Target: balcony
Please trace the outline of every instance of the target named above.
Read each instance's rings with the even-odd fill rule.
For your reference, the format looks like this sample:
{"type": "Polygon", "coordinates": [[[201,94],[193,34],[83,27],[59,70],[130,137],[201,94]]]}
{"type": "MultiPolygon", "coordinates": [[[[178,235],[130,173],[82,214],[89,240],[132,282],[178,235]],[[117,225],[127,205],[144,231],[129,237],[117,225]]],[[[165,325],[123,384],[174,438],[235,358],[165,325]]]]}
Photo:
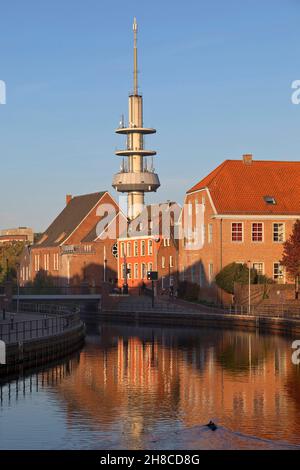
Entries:
{"type": "Polygon", "coordinates": [[[61,247],[61,254],[64,255],[89,255],[94,254],[96,253],[95,248],[91,245],[66,245],[61,247]]]}

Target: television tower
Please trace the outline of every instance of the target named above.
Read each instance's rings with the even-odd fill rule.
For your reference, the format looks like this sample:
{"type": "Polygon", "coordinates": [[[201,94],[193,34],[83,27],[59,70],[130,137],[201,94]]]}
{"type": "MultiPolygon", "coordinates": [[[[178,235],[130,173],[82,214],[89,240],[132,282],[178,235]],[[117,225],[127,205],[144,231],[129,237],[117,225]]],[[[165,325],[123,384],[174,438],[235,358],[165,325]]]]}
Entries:
{"type": "Polygon", "coordinates": [[[153,167],[153,162],[149,163],[146,158],[156,155],[155,151],[144,149],[144,136],[147,134],[153,134],[157,131],[152,128],[147,128],[143,126],[143,98],[138,89],[137,43],[137,36],[138,26],[135,17],[133,24],[134,42],[134,57],[133,80],[133,92],[129,96],[129,122],[126,126],[122,117],[119,128],[114,131],[118,134],[123,134],[127,136],[127,148],[123,150],[118,150],[114,153],[118,156],[124,157],[121,166],[120,171],[114,175],[112,185],[118,192],[127,193],[127,216],[131,220],[138,216],[144,208],[144,196],[145,192],[154,192],[159,188],[160,184],[159,178],[153,167]]]}

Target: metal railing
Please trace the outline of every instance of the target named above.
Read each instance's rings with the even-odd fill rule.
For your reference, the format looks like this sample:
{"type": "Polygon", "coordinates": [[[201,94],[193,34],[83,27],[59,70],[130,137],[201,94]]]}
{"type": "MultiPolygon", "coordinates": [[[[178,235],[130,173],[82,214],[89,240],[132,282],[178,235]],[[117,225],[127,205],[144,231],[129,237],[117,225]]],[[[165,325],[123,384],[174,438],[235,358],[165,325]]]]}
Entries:
{"type": "Polygon", "coordinates": [[[8,343],[16,343],[22,341],[26,341],[34,339],[39,339],[62,333],[75,327],[81,324],[80,316],[78,311],[71,313],[66,311],[64,308],[58,309],[55,315],[53,311],[49,312],[48,306],[39,305],[37,309],[29,311],[34,315],[34,317],[24,321],[15,320],[14,316],[7,313],[6,316],[11,316],[8,320],[0,323],[0,339],[8,343]]]}

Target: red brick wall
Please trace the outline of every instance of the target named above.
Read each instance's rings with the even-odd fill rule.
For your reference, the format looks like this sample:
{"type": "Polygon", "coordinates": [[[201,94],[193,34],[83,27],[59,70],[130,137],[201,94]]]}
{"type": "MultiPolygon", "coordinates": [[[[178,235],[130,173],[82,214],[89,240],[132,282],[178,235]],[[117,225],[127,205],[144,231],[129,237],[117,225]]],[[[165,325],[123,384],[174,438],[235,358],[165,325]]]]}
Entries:
{"type": "MultiPolygon", "coordinates": [[[[214,211],[208,195],[206,191],[199,191],[186,196],[186,203],[192,203],[193,207],[192,224],[194,228],[195,224],[195,212],[194,208],[195,202],[201,203],[203,196],[205,201],[205,209],[204,220],[206,236],[204,245],[202,249],[191,250],[187,250],[183,241],[180,242],[179,259],[179,265],[181,277],[193,282],[200,283],[200,266],[202,266],[203,280],[202,285],[202,289],[208,296],[208,291],[212,291],[212,296],[217,298],[222,301],[224,294],[220,291],[216,291],[213,284],[210,285],[209,278],[209,264],[213,265],[213,277],[219,272],[221,268],[232,262],[239,262],[246,263],[250,260],[251,264],[259,262],[264,263],[264,274],[269,277],[273,278],[273,264],[281,260],[283,248],[282,243],[273,242],[273,222],[283,222],[285,225],[285,238],[287,239],[297,218],[292,219],[284,218],[280,219],[264,218],[259,216],[255,216],[250,220],[245,216],[236,217],[222,220],[214,218],[214,211]],[[244,237],[243,242],[231,242],[231,224],[234,222],[243,222],[243,227],[244,237]],[[252,222],[262,222],[264,235],[262,242],[253,242],[251,237],[252,231],[252,222]],[[208,224],[212,224],[213,230],[212,242],[208,244],[208,224]]],[[[291,282],[286,275],[283,282],[291,282]]]]}

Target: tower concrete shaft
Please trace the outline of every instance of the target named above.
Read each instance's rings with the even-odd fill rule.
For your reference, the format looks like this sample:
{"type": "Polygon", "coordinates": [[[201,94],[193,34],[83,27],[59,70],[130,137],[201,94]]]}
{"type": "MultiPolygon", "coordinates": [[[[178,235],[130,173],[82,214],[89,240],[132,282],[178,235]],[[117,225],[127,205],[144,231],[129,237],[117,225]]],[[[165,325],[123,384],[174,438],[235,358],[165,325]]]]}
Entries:
{"type": "Polygon", "coordinates": [[[120,192],[127,192],[128,196],[127,203],[128,219],[133,219],[139,215],[143,209],[144,205],[144,193],[156,191],[160,185],[158,175],[154,172],[153,163],[149,168],[147,158],[156,155],[155,151],[144,149],[144,135],[156,133],[156,129],[143,127],[143,98],[138,92],[138,76],[137,53],[137,31],[138,29],[136,19],[134,18],[133,28],[134,36],[134,59],[133,82],[133,92],[129,97],[129,111],[128,116],[129,122],[127,127],[122,120],[118,129],[116,129],[116,133],[127,135],[127,148],[123,150],[119,150],[114,153],[118,156],[126,157],[126,161],[123,159],[120,172],[114,175],[112,184],[115,189],[120,192]]]}

